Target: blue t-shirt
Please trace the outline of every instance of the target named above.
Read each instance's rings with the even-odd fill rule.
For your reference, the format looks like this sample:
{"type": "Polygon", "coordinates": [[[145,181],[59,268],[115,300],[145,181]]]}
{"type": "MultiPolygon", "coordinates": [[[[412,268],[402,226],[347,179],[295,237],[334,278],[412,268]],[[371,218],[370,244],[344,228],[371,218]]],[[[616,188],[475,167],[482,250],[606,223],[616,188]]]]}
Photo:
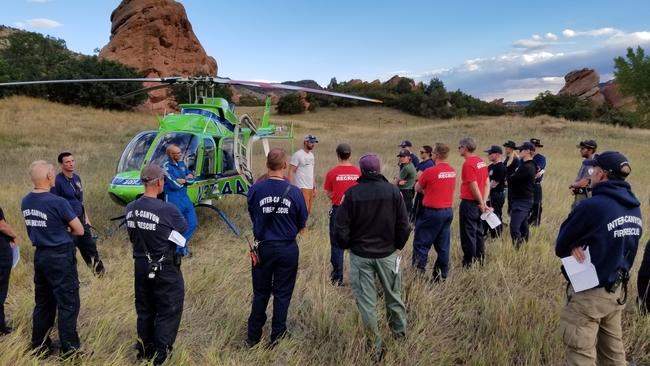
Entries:
{"type": "Polygon", "coordinates": [[[416,170],[422,172],[431,167],[435,166],[435,162],[431,159],[427,159],[427,160],[422,161],[416,166],[416,170]]]}
{"type": "MultiPolygon", "coordinates": [[[[541,154],[537,154],[533,156],[533,160],[537,166],[537,171],[545,170],[546,164],[546,158],[541,154]]],[[[535,179],[535,183],[541,183],[544,177],[544,175],[541,176],[535,179]]]]}
{"type": "Polygon", "coordinates": [[[81,180],[79,176],[74,173],[71,179],[67,177],[62,173],[58,173],[55,179],[55,186],[51,188],[50,192],[67,200],[79,219],[83,219],[84,212],[83,199],[83,189],[81,180]]]}
{"type": "Polygon", "coordinates": [[[69,222],[73,220],[77,217],[67,200],[48,192],[42,193],[36,193],[30,192],[22,199],[21,209],[24,217],[28,235],[34,246],[39,247],[52,247],[67,244],[71,244],[73,240],[68,230],[69,222]]]}
{"type": "Polygon", "coordinates": [[[283,180],[267,179],[254,184],[249,190],[247,195],[248,205],[248,209],[253,225],[254,236],[257,240],[272,241],[294,241],[299,231],[305,227],[308,214],[303,194],[296,186],[291,185],[285,199],[279,204],[278,204],[289,183],[283,180]],[[277,211],[273,210],[277,203],[277,211]]]}

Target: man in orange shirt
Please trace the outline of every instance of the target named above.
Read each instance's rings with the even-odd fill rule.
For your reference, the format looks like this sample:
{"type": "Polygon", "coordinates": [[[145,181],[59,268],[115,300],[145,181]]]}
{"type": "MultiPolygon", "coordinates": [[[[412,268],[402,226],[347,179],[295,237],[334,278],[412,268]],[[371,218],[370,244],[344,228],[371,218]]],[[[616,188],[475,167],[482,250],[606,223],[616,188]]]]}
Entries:
{"type": "Polygon", "coordinates": [[[447,160],[450,148],[445,144],[437,143],[434,150],[435,160],[435,166],[429,168],[422,173],[415,186],[415,190],[423,196],[421,213],[416,220],[412,263],[420,272],[424,273],[428,259],[428,253],[433,244],[437,254],[437,258],[433,268],[433,281],[445,280],[448,274],[449,262],[451,227],[453,216],[453,197],[456,181],[456,172],[453,167],[448,164],[447,160]]]}
{"type": "Polygon", "coordinates": [[[460,140],[458,148],[460,154],[465,160],[462,167],[461,176],[462,180],[460,194],[461,201],[459,209],[460,231],[461,246],[463,251],[463,266],[469,267],[475,261],[482,262],[484,257],[484,241],[482,233],[482,224],[480,215],[489,210],[486,203],[490,189],[487,166],[481,158],[474,154],[476,147],[475,141],[471,137],[467,137],[460,140]]]}
{"type": "Polygon", "coordinates": [[[324,188],[332,204],[329,214],[329,228],[331,251],[331,257],[332,271],[330,277],[332,284],[340,286],[343,284],[344,250],[340,248],[336,242],[335,235],[335,223],[336,213],[338,208],[342,202],[345,192],[349,188],[357,184],[357,180],[361,175],[360,169],[350,163],[351,152],[351,148],[348,144],[342,143],[337,146],[336,153],[338,158],[339,164],[328,172],[325,179],[324,188]]]}

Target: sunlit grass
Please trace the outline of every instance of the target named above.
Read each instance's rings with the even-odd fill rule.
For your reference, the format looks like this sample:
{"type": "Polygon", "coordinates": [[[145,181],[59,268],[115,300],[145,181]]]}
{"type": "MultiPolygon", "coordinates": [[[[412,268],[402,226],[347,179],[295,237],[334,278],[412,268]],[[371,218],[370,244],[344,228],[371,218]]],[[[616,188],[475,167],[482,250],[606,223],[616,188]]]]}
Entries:
{"type": "MultiPolygon", "coordinates": [[[[434,285],[415,276],[410,269],[411,243],[404,249],[404,295],[408,312],[408,339],[394,343],[383,320],[388,349],[384,364],[391,365],[471,364],[476,365],[538,364],[561,365],[563,350],[558,331],[559,312],[564,302],[564,281],[552,249],[557,232],[573,201],[568,188],[581,164],[575,145],[580,139],[595,138],[602,150],[615,149],[626,153],[634,170],[629,180],[643,205],[644,216],[649,218],[650,174],[645,165],[650,157],[647,147],[650,131],[626,129],[587,123],[573,123],[546,117],[531,119],[512,117],[436,121],[414,117],[382,107],[321,110],[298,116],[273,116],[274,123],[294,122],[298,144],[304,133],[313,133],[321,140],[316,150],[318,180],[321,184],[326,170],[336,164],[335,147],[339,142],[350,142],[355,158],[367,151],[379,152],[384,161],[384,174],[390,179],[397,174],[397,144],[406,138],[418,145],[446,142],[454,149],[461,136],[474,136],[482,149],[509,139],[520,142],[531,137],[541,137],[548,162],[544,191],[543,227],[533,230],[531,241],[520,251],[513,250],[508,238],[487,243],[486,265],[462,270],[457,217],[453,217],[452,268],[448,282],[434,285]]],[[[182,264],[186,285],[186,299],[180,332],[169,364],[192,365],[210,364],[227,365],[370,365],[369,359],[350,286],[334,289],[327,280],[330,269],[327,224],[328,200],[320,191],[307,234],[300,238],[299,274],[289,315],[289,327],[293,336],[271,351],[261,347],[250,350],[243,346],[251,296],[250,269],[245,242],[233,236],[211,212],[199,209],[200,227],[193,242],[194,256],[182,264]]],[[[56,364],[55,359],[37,360],[28,353],[33,303],[33,251],[26,237],[19,210],[20,200],[30,188],[25,170],[32,160],[44,158],[53,162],[59,152],[69,150],[75,154],[80,174],[85,183],[87,205],[93,224],[102,231],[110,227],[109,218],[122,214],[122,209],[109,200],[106,190],[123,147],[139,130],[156,128],[156,118],[141,114],[102,111],[59,105],[26,98],[0,99],[0,172],[0,203],[10,223],[19,230],[24,260],[12,274],[7,312],[16,331],[12,335],[0,338],[0,365],[56,364]]],[[[103,237],[98,246],[109,270],[105,278],[96,279],[80,263],[81,307],[79,330],[87,365],[122,365],[135,363],[134,343],[136,338],[131,249],[123,230],[109,238],[103,237]]],[[[630,289],[630,299],[624,315],[624,335],[628,360],[650,365],[650,319],[640,317],[634,306],[636,272],[641,260],[637,257],[630,289]]],[[[244,198],[232,196],[217,202],[239,227],[250,233],[244,198]]],[[[261,108],[240,108],[259,119],[261,108]]],[[[452,152],[451,163],[459,171],[462,160],[452,152]]],[[[258,173],[263,165],[259,146],[255,166],[258,173]]]]}

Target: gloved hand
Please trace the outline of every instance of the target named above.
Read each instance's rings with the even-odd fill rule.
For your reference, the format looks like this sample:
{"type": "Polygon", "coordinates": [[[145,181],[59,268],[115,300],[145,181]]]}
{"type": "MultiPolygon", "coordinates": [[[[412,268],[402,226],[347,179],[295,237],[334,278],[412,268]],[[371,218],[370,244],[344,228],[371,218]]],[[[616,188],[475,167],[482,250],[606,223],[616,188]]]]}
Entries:
{"type": "Polygon", "coordinates": [[[180,246],[176,246],[176,254],[183,256],[187,256],[189,254],[189,250],[188,250],[187,246],[182,247],[180,246]]]}

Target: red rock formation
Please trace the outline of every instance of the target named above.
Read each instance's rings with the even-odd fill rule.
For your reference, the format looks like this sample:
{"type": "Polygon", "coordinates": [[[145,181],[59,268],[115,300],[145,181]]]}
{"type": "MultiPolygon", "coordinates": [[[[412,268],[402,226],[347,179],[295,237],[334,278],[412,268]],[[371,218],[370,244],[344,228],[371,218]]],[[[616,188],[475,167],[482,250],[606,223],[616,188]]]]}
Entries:
{"type": "Polygon", "coordinates": [[[594,69],[583,68],[585,69],[568,72],[565,77],[565,85],[559,92],[559,94],[569,94],[576,95],[583,100],[589,100],[595,108],[601,105],[605,102],[605,98],[600,92],[599,86],[600,80],[599,74],[594,69]]]}
{"type": "Polygon", "coordinates": [[[632,111],[636,110],[636,103],[634,97],[630,96],[624,96],[620,90],[620,85],[614,80],[609,80],[603,87],[601,91],[608,105],[613,108],[617,109],[621,109],[627,111],[632,111]]]}
{"type": "MultiPolygon", "coordinates": [[[[193,31],[183,5],[173,0],[123,0],[110,16],[112,24],[110,41],[100,52],[99,57],[120,62],[133,67],[142,72],[143,76],[155,77],[205,75],[217,76],[217,64],[215,59],[207,55],[193,31]]],[[[161,89],[150,93],[150,99],[140,109],[159,113],[175,108],[175,102],[167,89],[161,89]]]]}

